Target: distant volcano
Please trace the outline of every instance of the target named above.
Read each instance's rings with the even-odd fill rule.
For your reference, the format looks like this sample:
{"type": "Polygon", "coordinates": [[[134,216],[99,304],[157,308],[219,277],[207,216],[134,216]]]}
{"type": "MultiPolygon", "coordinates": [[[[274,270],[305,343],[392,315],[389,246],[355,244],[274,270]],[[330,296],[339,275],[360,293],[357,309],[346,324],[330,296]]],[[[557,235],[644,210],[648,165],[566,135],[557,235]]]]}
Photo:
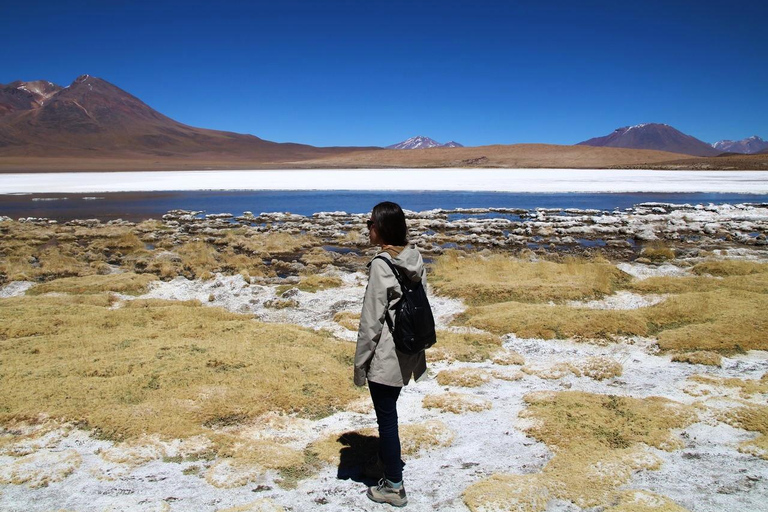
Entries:
{"type": "Polygon", "coordinates": [[[746,154],[756,154],[768,150],[768,142],[756,135],[739,141],[725,140],[719,141],[713,144],[712,146],[721,152],[739,153],[746,154]]]}
{"type": "Polygon", "coordinates": [[[465,147],[458,142],[452,141],[442,144],[428,137],[422,136],[416,136],[399,143],[385,147],[388,149],[424,149],[438,147],[465,147]]]}
{"type": "Polygon", "coordinates": [[[594,138],[578,143],[578,145],[640,149],[651,149],[698,156],[714,156],[722,153],[710,145],[700,140],[685,134],[667,124],[649,123],[615,129],[614,133],[601,137],[594,138]]]}
{"type": "Polygon", "coordinates": [[[132,158],[189,156],[216,159],[222,156],[258,160],[281,161],[320,157],[343,150],[347,152],[360,148],[319,148],[299,144],[270,142],[254,136],[192,127],[178,122],[156,111],[137,98],[104,80],[83,74],[67,87],[61,87],[48,81],[16,82],[0,86],[0,156],[59,156],[132,158]]]}

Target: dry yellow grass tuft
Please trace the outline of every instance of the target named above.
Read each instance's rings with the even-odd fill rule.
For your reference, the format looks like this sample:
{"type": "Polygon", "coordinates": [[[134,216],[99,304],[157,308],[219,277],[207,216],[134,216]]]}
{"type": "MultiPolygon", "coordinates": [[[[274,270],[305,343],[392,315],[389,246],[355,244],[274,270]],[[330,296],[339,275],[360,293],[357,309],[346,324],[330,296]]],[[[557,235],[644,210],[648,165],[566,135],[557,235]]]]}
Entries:
{"type": "Polygon", "coordinates": [[[627,483],[635,471],[657,469],[662,461],[648,452],[643,445],[669,450],[680,444],[670,434],[671,429],[682,428],[694,420],[694,415],[688,407],[657,397],[639,399],[574,392],[536,392],[523,397],[530,406],[520,415],[535,422],[526,431],[538,440],[546,443],[556,454],[540,473],[528,475],[494,475],[471,486],[463,493],[464,500],[471,511],[516,510],[531,512],[543,512],[551,498],[556,498],[569,501],[582,508],[621,504],[624,496],[618,489],[627,483]]]}
{"type": "Polygon", "coordinates": [[[687,380],[712,387],[725,387],[738,389],[740,394],[744,398],[749,398],[758,393],[768,393],[768,372],[759,379],[751,379],[723,378],[711,375],[693,375],[687,380]]]}
{"type": "Polygon", "coordinates": [[[724,277],[729,276],[741,276],[768,273],[768,264],[756,262],[740,260],[715,260],[713,261],[708,261],[697,264],[691,269],[696,275],[708,275],[724,277]]]}
{"type": "Polygon", "coordinates": [[[580,338],[604,340],[621,335],[647,335],[648,326],[635,311],[621,311],[601,310],[542,304],[529,304],[517,302],[502,303],[470,308],[456,319],[459,324],[486,330],[498,335],[513,333],[520,337],[549,339],[558,338],[580,338]]]}
{"type": "Polygon", "coordinates": [[[621,364],[611,359],[603,357],[591,357],[575,363],[557,363],[547,366],[524,366],[521,371],[526,374],[536,376],[543,379],[554,380],[560,379],[570,374],[580,377],[582,376],[591,378],[595,380],[602,380],[622,375],[623,369],[621,364]]]}
{"type": "Polygon", "coordinates": [[[426,352],[428,361],[447,361],[480,362],[488,359],[501,348],[502,342],[498,336],[486,333],[459,333],[442,330],[437,332],[437,344],[426,352]]]}
{"type": "Polygon", "coordinates": [[[521,368],[522,373],[538,377],[542,379],[551,380],[558,380],[574,372],[571,364],[567,363],[555,363],[555,364],[544,366],[534,366],[528,365],[521,368]]]}
{"type": "Polygon", "coordinates": [[[316,274],[312,274],[307,276],[303,276],[298,283],[297,288],[302,291],[315,293],[314,292],[328,289],[341,287],[343,283],[339,277],[333,276],[328,276],[316,274]]]}
{"type": "Polygon", "coordinates": [[[507,366],[512,365],[518,365],[523,366],[525,363],[523,356],[516,352],[511,350],[504,349],[494,354],[492,361],[494,364],[507,366]]]}
{"type": "Polygon", "coordinates": [[[648,491],[640,490],[630,490],[620,494],[617,499],[617,503],[604,510],[604,512],[689,512],[688,510],[678,505],[668,498],[648,491]]]}
{"type": "Polygon", "coordinates": [[[651,261],[656,262],[661,262],[675,259],[675,254],[674,250],[660,242],[652,242],[641,249],[641,257],[646,258],[651,261]]]}
{"type": "Polygon", "coordinates": [[[762,405],[759,406],[751,405],[728,412],[725,416],[725,421],[733,426],[746,430],[760,433],[755,439],[741,443],[739,450],[762,458],[768,461],[768,406],[762,405]]]}
{"type": "Polygon", "coordinates": [[[591,357],[574,365],[577,372],[573,372],[577,375],[585,376],[599,381],[623,375],[623,366],[618,362],[609,358],[601,357],[591,357]]]}
{"type": "Polygon", "coordinates": [[[576,391],[563,392],[539,392],[527,394],[523,399],[530,405],[520,416],[534,419],[538,423],[526,430],[529,434],[556,450],[571,450],[583,445],[595,445],[608,449],[628,448],[639,442],[661,449],[670,450],[679,447],[680,442],[670,436],[670,430],[684,427],[696,418],[690,407],[659,397],[651,397],[643,399],[595,394],[576,391]]]}
{"type": "Polygon", "coordinates": [[[348,373],[353,347],[326,334],[292,326],[254,322],[251,317],[199,305],[165,302],[162,308],[150,301],[110,311],[110,298],[93,294],[89,296],[25,297],[0,300],[0,348],[3,352],[3,378],[0,382],[0,421],[36,417],[41,413],[84,423],[103,435],[118,439],[136,437],[143,433],[182,438],[209,432],[211,428],[237,424],[272,410],[314,417],[337,411],[362,394],[351,385],[348,373]]]}
{"type": "Polygon", "coordinates": [[[539,474],[529,475],[505,474],[495,474],[469,486],[463,493],[463,499],[465,503],[472,512],[494,512],[498,511],[535,512],[544,511],[552,496],[548,487],[546,479],[539,474]]]}
{"type": "Polygon", "coordinates": [[[321,247],[316,247],[304,253],[299,260],[308,265],[314,265],[320,267],[333,263],[334,259],[331,252],[325,250],[321,247]]]}
{"type": "Polygon", "coordinates": [[[347,311],[342,311],[335,314],[332,320],[345,328],[352,331],[357,331],[359,327],[360,313],[355,313],[347,311]]]}
{"type": "Polygon", "coordinates": [[[27,295],[38,295],[48,293],[93,294],[110,291],[119,293],[136,295],[146,293],[151,282],[157,280],[156,276],[149,274],[121,273],[123,274],[98,275],[63,278],[36,285],[27,291],[27,295]]]}
{"type": "Polygon", "coordinates": [[[672,297],[666,301],[646,309],[645,313],[650,329],[658,334],[659,345],[662,350],[675,351],[713,351],[726,354],[748,350],[768,349],[768,339],[762,334],[768,331],[768,317],[762,313],[768,309],[768,295],[760,293],[732,290],[719,290],[713,292],[684,294],[672,297]]]}
{"type": "Polygon", "coordinates": [[[681,277],[659,276],[632,282],[626,285],[627,289],[640,293],[669,294],[675,294],[724,290],[738,290],[759,293],[768,293],[768,264],[736,260],[700,262],[691,269],[698,275],[681,277]]]}
{"type": "Polygon", "coordinates": [[[458,414],[469,412],[478,412],[490,409],[492,405],[489,400],[482,399],[477,396],[453,392],[450,392],[437,395],[426,395],[421,403],[424,408],[434,408],[446,412],[450,412],[458,414]]]}
{"type": "Polygon", "coordinates": [[[762,333],[768,331],[768,317],[761,312],[768,310],[768,294],[729,289],[721,289],[714,291],[675,295],[658,304],[637,310],[597,310],[560,305],[526,304],[518,302],[508,302],[470,308],[455,320],[461,324],[486,330],[498,334],[514,333],[521,337],[611,340],[622,335],[657,335],[660,347],[666,351],[680,352],[706,350],[727,354],[747,350],[768,348],[768,339],[762,333]]]}
{"type": "Polygon", "coordinates": [[[508,301],[533,302],[561,301],[598,298],[611,293],[630,280],[629,276],[606,261],[598,260],[593,261],[567,258],[561,263],[546,261],[531,262],[499,255],[484,257],[479,255],[463,256],[456,252],[448,252],[437,259],[430,277],[432,286],[441,294],[465,300],[469,305],[482,305],[508,301]]]}
{"type": "Polygon", "coordinates": [[[453,442],[455,436],[452,430],[442,422],[437,420],[430,420],[420,423],[400,425],[401,447],[403,455],[414,455],[420,452],[450,446],[453,442]]]}
{"type": "Polygon", "coordinates": [[[659,469],[661,460],[639,447],[615,450],[589,448],[556,455],[540,473],[524,475],[506,474],[495,474],[468,487],[463,494],[464,501],[472,512],[503,511],[543,512],[551,499],[555,498],[572,502],[580,508],[590,508],[607,504],[613,501],[619,487],[626,484],[634,473],[640,470],[659,469]]]}
{"type": "Polygon", "coordinates": [[[456,369],[448,369],[440,371],[436,377],[437,382],[442,386],[478,387],[490,381],[491,375],[488,371],[474,368],[458,368],[456,369]]]}
{"type": "Polygon", "coordinates": [[[699,364],[713,366],[721,366],[722,362],[722,356],[717,353],[709,351],[698,351],[692,352],[674,354],[672,358],[672,362],[682,362],[692,364],[699,364]]]}

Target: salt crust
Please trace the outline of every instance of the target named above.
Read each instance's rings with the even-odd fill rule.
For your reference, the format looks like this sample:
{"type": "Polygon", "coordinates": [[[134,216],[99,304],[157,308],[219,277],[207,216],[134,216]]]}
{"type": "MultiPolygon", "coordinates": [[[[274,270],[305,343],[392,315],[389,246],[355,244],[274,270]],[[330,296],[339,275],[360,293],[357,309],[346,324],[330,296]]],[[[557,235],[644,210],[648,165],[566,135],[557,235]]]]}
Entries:
{"type": "Polygon", "coordinates": [[[768,194],[768,171],[679,171],[563,169],[455,169],[348,169],[205,171],[193,171],[54,173],[17,173],[0,175],[0,193],[77,193],[143,191],[218,190],[370,190],[373,174],[378,183],[389,183],[393,190],[411,190],[415,191],[436,190],[512,192],[698,192],[768,194]]]}
{"type": "MultiPolygon", "coordinates": [[[[488,372],[494,377],[473,390],[475,397],[492,402],[491,409],[459,415],[422,407],[423,397],[446,392],[434,379],[404,388],[398,407],[402,424],[440,420],[453,435],[450,446],[424,451],[407,459],[406,475],[411,509],[426,510],[438,504],[441,511],[467,511],[459,492],[493,473],[525,475],[539,473],[552,456],[551,450],[521,433],[525,420],[516,419],[524,407],[521,398],[526,392],[572,390],[637,397],[662,396],[685,404],[698,404],[701,421],[677,433],[685,447],[674,452],[650,451],[664,462],[658,470],[635,472],[626,486],[662,495],[695,512],[718,512],[722,510],[760,510],[768,496],[768,462],[738,450],[741,443],[755,439],[755,434],[719,422],[719,413],[762,397],[743,398],[737,389],[687,380],[703,370],[699,366],[669,362],[669,356],[657,355],[653,340],[635,337],[602,346],[559,340],[521,339],[511,335],[504,336],[504,349],[519,353],[530,367],[543,368],[560,364],[576,364],[598,356],[621,363],[623,375],[601,381],[568,372],[552,380],[523,375],[519,380],[501,380],[499,373],[513,370],[487,361],[480,363],[431,363],[431,376],[445,369],[465,368],[488,372]],[[688,393],[692,385],[707,391],[698,397],[688,393]]],[[[306,511],[328,502],[330,509],[379,510],[380,506],[368,502],[357,482],[337,480],[335,466],[327,466],[314,477],[300,482],[295,490],[279,488],[275,471],[227,459],[177,463],[163,460],[190,451],[167,441],[148,439],[144,448],[117,445],[91,438],[87,433],[68,427],[59,434],[55,428],[6,444],[0,458],[0,472],[6,480],[10,466],[20,475],[35,475],[35,461],[44,461],[45,476],[31,476],[24,485],[0,483],[0,509],[12,511],[45,511],[63,508],[81,511],[125,510],[129,511],[162,510],[165,504],[159,496],[175,498],[180,509],[210,512],[253,504],[253,488],[275,505],[306,511]],[[30,487],[43,480],[48,475],[47,487],[30,487]],[[239,480],[247,485],[231,487],[231,483],[239,480]]],[[[370,401],[362,401],[347,411],[317,420],[267,416],[241,428],[245,439],[270,439],[297,450],[333,432],[376,428],[370,401]]],[[[261,312],[250,300],[263,301],[275,291],[217,275],[213,282],[199,283],[176,280],[150,292],[166,298],[208,298],[210,285],[218,283],[213,304],[235,310],[245,303],[248,311],[261,312]]],[[[768,369],[768,353],[757,351],[724,359],[721,368],[706,368],[707,373],[719,378],[759,379],[768,369]]],[[[334,300],[353,312],[361,302],[364,276],[357,274],[331,293],[334,300]]],[[[318,308],[312,301],[320,296],[299,292],[299,302],[306,310],[297,318],[310,318],[318,308]]],[[[552,499],[547,510],[558,512],[576,512],[573,503],[552,499]]],[[[461,309],[461,303],[446,301],[445,319],[461,309]]],[[[314,324],[332,323],[332,313],[314,324]]]]}

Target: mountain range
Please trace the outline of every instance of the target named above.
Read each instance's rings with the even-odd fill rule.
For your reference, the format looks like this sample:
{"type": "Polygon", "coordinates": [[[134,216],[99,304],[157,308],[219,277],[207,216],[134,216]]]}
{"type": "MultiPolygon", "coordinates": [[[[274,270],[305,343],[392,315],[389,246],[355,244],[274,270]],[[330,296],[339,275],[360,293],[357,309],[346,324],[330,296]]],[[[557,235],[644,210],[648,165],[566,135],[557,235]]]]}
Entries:
{"type": "Polygon", "coordinates": [[[428,137],[422,136],[415,136],[394,145],[387,146],[386,149],[425,149],[439,147],[465,147],[461,144],[454,141],[450,141],[444,144],[442,144],[428,137]]]}
{"type": "Polygon", "coordinates": [[[768,150],[768,142],[756,135],[739,141],[726,140],[722,140],[712,144],[713,147],[721,152],[748,154],[756,154],[764,152],[768,150]]]}
{"type": "Polygon", "coordinates": [[[726,162],[721,155],[748,152],[766,154],[768,144],[757,136],[741,141],[723,141],[710,145],[664,124],[650,123],[620,128],[605,136],[593,138],[573,146],[530,144],[464,147],[453,141],[443,144],[424,136],[417,136],[388,147],[316,147],[304,144],[272,142],[250,135],[187,126],[158,112],[127,92],[103,79],[81,74],[66,88],[44,80],[0,84],[0,171],[13,172],[36,170],[174,169],[239,168],[326,168],[330,166],[368,168],[395,167],[516,167],[601,168],[616,166],[658,165],[668,161],[675,168],[697,166],[754,169],[768,167],[768,160],[760,155],[736,155],[726,162]],[[689,155],[717,158],[694,162],[689,155]],[[401,151],[399,150],[433,148],[429,151],[401,151]]]}
{"type": "Polygon", "coordinates": [[[315,158],[342,150],[346,152],[365,148],[319,148],[307,145],[266,141],[255,136],[193,127],[178,122],[156,111],[134,96],[104,80],[87,75],[77,77],[67,88],[45,81],[23,82],[19,81],[0,86],[0,154],[19,156],[71,156],[168,157],[193,155],[206,158],[237,157],[259,160],[279,161],[315,158]]]}

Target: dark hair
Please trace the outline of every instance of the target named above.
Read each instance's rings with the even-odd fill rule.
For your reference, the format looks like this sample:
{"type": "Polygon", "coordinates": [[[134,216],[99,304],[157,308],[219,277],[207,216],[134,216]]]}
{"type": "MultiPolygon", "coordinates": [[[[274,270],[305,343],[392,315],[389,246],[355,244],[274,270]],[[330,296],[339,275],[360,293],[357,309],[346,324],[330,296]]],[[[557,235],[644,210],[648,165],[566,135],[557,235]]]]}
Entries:
{"type": "Polygon", "coordinates": [[[400,206],[395,203],[386,201],[378,204],[373,208],[371,218],[379,236],[384,244],[398,246],[403,246],[407,245],[407,230],[404,213],[400,206]]]}

